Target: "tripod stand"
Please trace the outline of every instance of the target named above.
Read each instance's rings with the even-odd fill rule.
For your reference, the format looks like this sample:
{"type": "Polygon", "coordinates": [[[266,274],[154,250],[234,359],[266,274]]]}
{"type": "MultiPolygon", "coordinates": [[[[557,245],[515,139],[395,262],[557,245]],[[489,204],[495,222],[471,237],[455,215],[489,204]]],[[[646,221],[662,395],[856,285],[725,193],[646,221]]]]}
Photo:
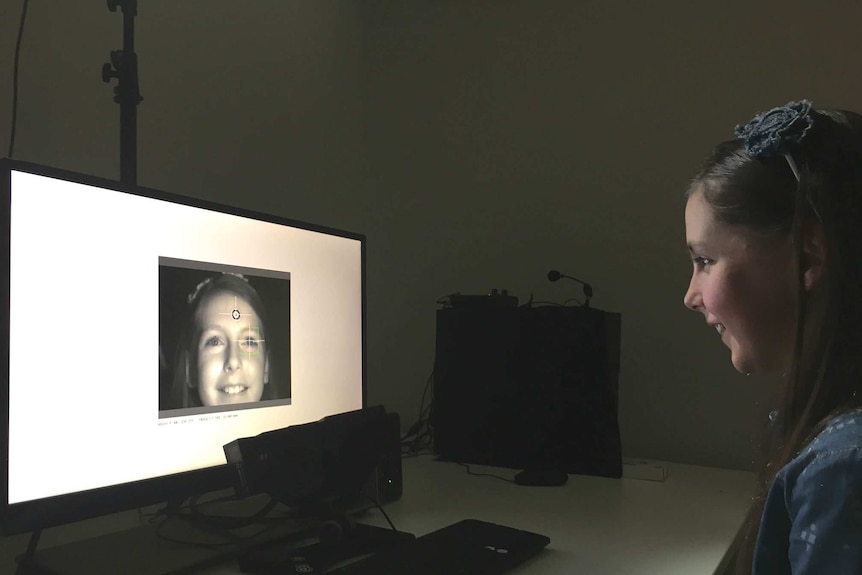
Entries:
{"type": "Polygon", "coordinates": [[[114,88],[114,101],[120,105],[120,179],[123,183],[135,184],[137,177],[137,106],[143,99],[139,92],[138,69],[137,56],[134,50],[134,19],[137,14],[137,0],[107,0],[108,9],[115,13],[118,7],[123,11],[123,49],[110,52],[110,63],[104,63],[102,70],[102,80],[107,83],[116,78],[118,83],[114,88]]]}

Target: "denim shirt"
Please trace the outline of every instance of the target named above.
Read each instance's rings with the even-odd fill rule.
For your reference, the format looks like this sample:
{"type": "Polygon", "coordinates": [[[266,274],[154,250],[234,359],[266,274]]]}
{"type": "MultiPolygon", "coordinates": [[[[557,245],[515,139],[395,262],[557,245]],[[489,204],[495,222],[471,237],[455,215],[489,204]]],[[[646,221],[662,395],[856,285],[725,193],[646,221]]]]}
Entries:
{"type": "Polygon", "coordinates": [[[796,575],[826,575],[862,574],[862,409],[856,409],[831,419],[827,425],[801,453],[778,472],[767,494],[760,528],[754,552],[753,575],[791,574],[796,575]]]}

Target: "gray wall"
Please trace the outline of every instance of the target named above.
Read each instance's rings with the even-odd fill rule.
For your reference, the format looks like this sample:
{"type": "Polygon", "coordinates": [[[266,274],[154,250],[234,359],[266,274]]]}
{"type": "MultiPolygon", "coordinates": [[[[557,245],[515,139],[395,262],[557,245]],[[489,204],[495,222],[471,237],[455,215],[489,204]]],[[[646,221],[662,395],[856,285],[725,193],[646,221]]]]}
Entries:
{"type": "MultiPolygon", "coordinates": [[[[737,468],[750,467],[755,430],[767,411],[776,382],[736,374],[714,332],[681,304],[690,269],[684,242],[682,191],[699,162],[712,146],[758,110],[806,96],[818,105],[862,109],[862,61],[857,32],[862,10],[856,2],[825,2],[829,10],[796,0],[771,8],[747,1],[577,2],[566,0],[470,2],[410,1],[262,0],[241,2],[151,0],[141,3],[136,28],[143,102],[139,109],[139,184],[368,234],[368,354],[369,400],[400,412],[406,424],[413,421],[433,361],[436,300],[449,293],[482,293],[504,287],[522,299],[561,301],[580,294],[574,283],[548,283],[544,274],[553,267],[593,283],[595,307],[623,314],[620,418],[625,455],[737,468]]],[[[98,73],[110,50],[121,47],[121,15],[110,13],[102,2],[31,2],[21,56],[16,158],[111,178],[118,178],[118,107],[98,73]]],[[[10,125],[12,58],[21,2],[8,1],[0,9],[0,142],[5,153],[10,125]]]]}

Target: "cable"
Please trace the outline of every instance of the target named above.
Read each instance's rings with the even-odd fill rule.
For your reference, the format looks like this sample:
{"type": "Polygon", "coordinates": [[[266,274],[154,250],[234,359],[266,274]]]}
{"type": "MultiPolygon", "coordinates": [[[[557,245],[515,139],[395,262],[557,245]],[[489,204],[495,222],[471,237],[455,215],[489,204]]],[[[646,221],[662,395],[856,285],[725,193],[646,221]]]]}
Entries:
{"type": "Polygon", "coordinates": [[[170,542],[202,548],[215,549],[236,545],[246,539],[251,539],[266,531],[269,527],[264,527],[260,532],[245,538],[237,535],[226,529],[219,530],[209,529],[200,529],[205,534],[214,535],[223,540],[209,542],[197,541],[187,538],[176,538],[165,534],[164,530],[171,519],[180,517],[178,515],[166,518],[157,525],[156,530],[156,537],[161,540],[170,542]]]}
{"type": "Polygon", "coordinates": [[[513,479],[508,478],[492,474],[484,473],[477,473],[471,470],[469,464],[464,463],[460,462],[454,462],[466,468],[468,474],[481,477],[488,477],[496,479],[510,483],[515,483],[513,479]]]}
{"type": "Polygon", "coordinates": [[[204,548],[216,549],[240,544],[247,541],[251,541],[282,524],[290,523],[293,519],[286,516],[270,516],[271,511],[276,507],[277,501],[271,497],[257,510],[246,516],[217,515],[201,512],[201,506],[235,500],[236,496],[227,496],[199,502],[197,496],[182,504],[169,504],[152,514],[149,520],[150,524],[158,521],[156,528],[156,536],[163,540],[204,548]],[[179,538],[164,534],[171,521],[183,521],[193,526],[197,535],[204,537],[216,537],[216,541],[194,540],[194,536],[179,538]],[[253,526],[261,526],[250,533],[235,532],[253,526]]]}
{"type": "Polygon", "coordinates": [[[15,572],[15,575],[26,575],[30,570],[29,568],[39,542],[43,530],[40,528],[33,531],[29,540],[27,548],[24,555],[18,559],[18,566],[15,572]]]}
{"type": "Polygon", "coordinates": [[[205,502],[200,504],[197,497],[192,499],[188,508],[189,512],[187,518],[195,523],[211,524],[222,529],[236,529],[264,521],[269,514],[276,506],[278,502],[275,498],[271,497],[256,511],[247,516],[226,516],[207,514],[201,510],[201,505],[224,501],[234,500],[235,497],[223,498],[205,502]]]}
{"type": "Polygon", "coordinates": [[[432,370],[425,384],[420,402],[418,419],[401,438],[402,452],[402,456],[414,456],[433,445],[433,439],[432,426],[430,422],[433,409],[433,391],[431,392],[432,399],[426,407],[425,403],[429,390],[433,390],[434,371],[432,370]]]}
{"type": "Polygon", "coordinates": [[[427,410],[430,409],[430,403],[428,408],[424,408],[425,401],[427,394],[429,388],[433,380],[434,373],[433,369],[429,376],[423,389],[423,393],[421,398],[420,405],[418,421],[421,424],[425,415],[427,410]]]}
{"type": "Polygon", "coordinates": [[[452,300],[453,296],[457,296],[461,295],[459,291],[454,293],[443,296],[436,301],[436,303],[442,305],[443,308],[452,307],[452,300]]]}
{"type": "Polygon", "coordinates": [[[559,302],[545,301],[535,301],[530,303],[532,304],[528,307],[533,307],[537,305],[538,304],[550,306],[562,307],[566,304],[557,303],[559,302]]]}
{"type": "Polygon", "coordinates": [[[17,118],[18,84],[18,77],[21,46],[28,5],[28,0],[23,0],[22,13],[17,36],[14,59],[13,74],[13,83],[12,114],[10,132],[10,140],[8,154],[9,158],[13,157],[16,130],[17,118]]]}
{"type": "Polygon", "coordinates": [[[369,498],[379,510],[381,512],[393,531],[398,531],[394,524],[380,503],[375,499],[373,497],[369,497],[369,498]]]}

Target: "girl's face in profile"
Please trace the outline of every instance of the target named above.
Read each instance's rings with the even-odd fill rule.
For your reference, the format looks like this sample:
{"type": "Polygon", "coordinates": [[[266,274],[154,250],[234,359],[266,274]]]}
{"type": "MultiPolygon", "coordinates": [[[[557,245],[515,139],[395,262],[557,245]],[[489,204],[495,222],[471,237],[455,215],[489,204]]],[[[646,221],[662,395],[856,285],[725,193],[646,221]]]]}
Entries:
{"type": "Polygon", "coordinates": [[[208,295],[196,310],[195,319],[199,335],[195,344],[198,378],[197,387],[201,402],[206,406],[234,404],[261,400],[264,387],[268,382],[268,362],[261,319],[256,316],[252,307],[246,299],[233,293],[222,291],[208,295]]]}
{"type": "Polygon", "coordinates": [[[767,373],[786,370],[790,366],[795,334],[797,278],[793,245],[788,236],[766,236],[744,227],[726,224],[715,219],[711,208],[699,191],[689,198],[685,212],[687,244],[694,264],[690,284],[684,300],[686,306],[703,314],[708,325],[718,333],[721,340],[730,350],[733,366],[742,373],[767,373]]]}

